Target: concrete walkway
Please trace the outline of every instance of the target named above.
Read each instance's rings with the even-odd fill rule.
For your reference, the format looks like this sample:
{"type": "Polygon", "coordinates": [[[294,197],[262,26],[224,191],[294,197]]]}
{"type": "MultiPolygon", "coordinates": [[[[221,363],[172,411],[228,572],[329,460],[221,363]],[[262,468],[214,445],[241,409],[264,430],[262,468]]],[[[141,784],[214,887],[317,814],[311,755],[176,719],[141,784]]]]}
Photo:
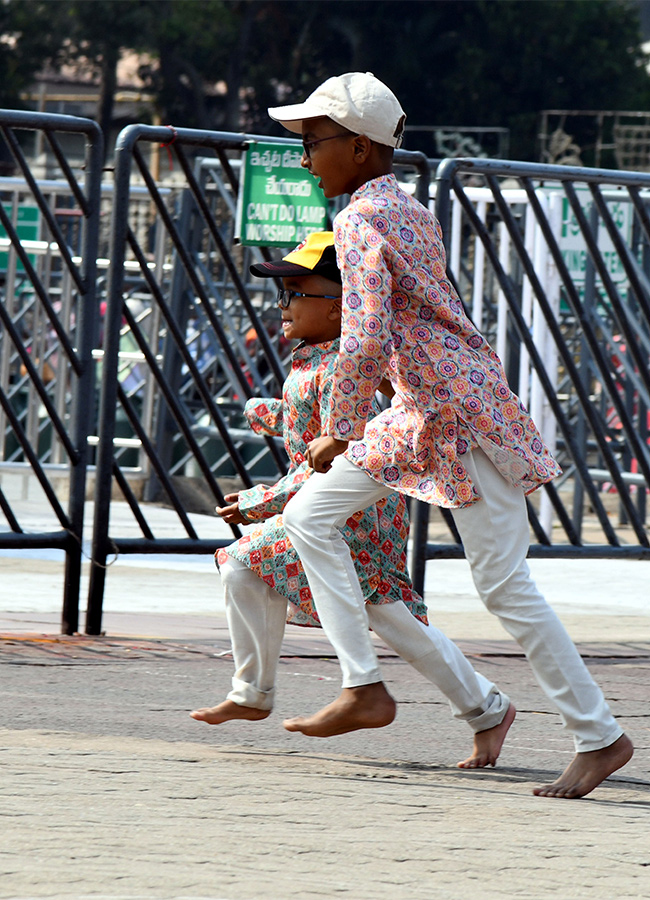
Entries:
{"type": "Polygon", "coordinates": [[[213,568],[117,565],[110,570],[103,638],[58,635],[60,563],[0,557],[3,610],[0,614],[0,764],[0,898],[93,898],[97,900],[265,900],[350,898],[354,900],[493,900],[497,898],[613,900],[650,898],[650,617],[647,610],[647,565],[547,563],[538,580],[561,597],[560,612],[637,751],[631,763],[580,802],[534,798],[532,786],[553,779],[572,758],[572,746],[517,648],[479,606],[457,567],[435,564],[436,591],[426,593],[434,619],[471,657],[474,665],[508,691],[520,710],[496,769],[465,773],[454,765],[471,750],[469,729],[452,720],[444,700],[418,674],[378,643],[385,680],[400,705],[397,720],[388,728],[319,741],[284,731],[282,717],[315,710],[338,694],[339,666],[321,632],[288,627],[279,670],[277,709],[265,722],[208,727],[189,718],[189,709],[219,701],[228,690],[233,665],[213,568]],[[571,593],[589,598],[590,603],[569,603],[571,593]]]}

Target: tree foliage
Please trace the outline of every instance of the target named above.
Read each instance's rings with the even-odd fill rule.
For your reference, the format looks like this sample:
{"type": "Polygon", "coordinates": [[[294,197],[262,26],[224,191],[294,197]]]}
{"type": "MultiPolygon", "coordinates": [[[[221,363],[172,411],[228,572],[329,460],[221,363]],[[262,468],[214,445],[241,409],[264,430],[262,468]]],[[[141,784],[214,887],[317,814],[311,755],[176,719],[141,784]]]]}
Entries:
{"type": "Polygon", "coordinates": [[[98,117],[104,124],[110,117],[116,63],[122,48],[148,52],[156,62],[142,70],[148,89],[156,95],[162,120],[177,125],[261,133],[282,133],[266,116],[267,105],[300,101],[328,76],[354,70],[372,71],[394,89],[407,113],[409,125],[501,126],[511,129],[511,156],[535,158],[535,131],[541,109],[646,109],[650,101],[650,83],[641,51],[638,7],[618,0],[332,0],[56,0],[10,0],[0,6],[0,103],[15,105],[19,93],[44,61],[86,60],[104,89],[98,117]]]}

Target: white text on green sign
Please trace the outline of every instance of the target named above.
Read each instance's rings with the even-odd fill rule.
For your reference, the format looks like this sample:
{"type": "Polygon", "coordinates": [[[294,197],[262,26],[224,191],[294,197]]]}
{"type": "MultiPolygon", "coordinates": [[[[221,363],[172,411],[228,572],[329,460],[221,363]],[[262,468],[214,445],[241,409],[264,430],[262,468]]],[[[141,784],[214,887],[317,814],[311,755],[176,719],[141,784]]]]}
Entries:
{"type": "Polygon", "coordinates": [[[313,177],[301,166],[302,148],[298,145],[254,143],[247,149],[239,213],[239,235],[243,244],[262,246],[293,246],[301,242],[312,232],[324,230],[327,226],[327,202],[313,177]]]}

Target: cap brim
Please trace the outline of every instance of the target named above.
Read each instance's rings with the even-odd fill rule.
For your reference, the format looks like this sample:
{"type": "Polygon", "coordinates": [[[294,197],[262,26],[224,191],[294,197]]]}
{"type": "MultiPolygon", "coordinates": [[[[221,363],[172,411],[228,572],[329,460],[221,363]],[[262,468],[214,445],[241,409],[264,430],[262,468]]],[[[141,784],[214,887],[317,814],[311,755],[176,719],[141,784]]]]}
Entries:
{"type": "Polygon", "coordinates": [[[268,109],[268,114],[273,120],[278,122],[290,132],[302,134],[302,120],[323,117],[327,117],[327,112],[319,109],[315,109],[313,104],[306,103],[268,109]]]}
{"type": "Polygon", "coordinates": [[[253,264],[250,267],[250,272],[259,277],[287,277],[309,275],[314,274],[312,270],[294,263],[283,260],[279,260],[253,264]]]}

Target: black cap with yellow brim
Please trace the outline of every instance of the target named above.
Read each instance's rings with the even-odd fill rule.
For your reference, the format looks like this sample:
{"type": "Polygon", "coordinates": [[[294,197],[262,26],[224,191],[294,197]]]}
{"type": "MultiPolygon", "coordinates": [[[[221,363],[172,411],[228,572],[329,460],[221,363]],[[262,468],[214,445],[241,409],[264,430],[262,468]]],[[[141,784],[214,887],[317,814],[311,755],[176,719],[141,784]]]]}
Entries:
{"type": "Polygon", "coordinates": [[[280,260],[258,263],[250,266],[250,273],[260,277],[286,277],[310,275],[318,274],[327,279],[341,284],[341,275],[337,265],[333,231],[311,233],[302,243],[280,260]]]}

